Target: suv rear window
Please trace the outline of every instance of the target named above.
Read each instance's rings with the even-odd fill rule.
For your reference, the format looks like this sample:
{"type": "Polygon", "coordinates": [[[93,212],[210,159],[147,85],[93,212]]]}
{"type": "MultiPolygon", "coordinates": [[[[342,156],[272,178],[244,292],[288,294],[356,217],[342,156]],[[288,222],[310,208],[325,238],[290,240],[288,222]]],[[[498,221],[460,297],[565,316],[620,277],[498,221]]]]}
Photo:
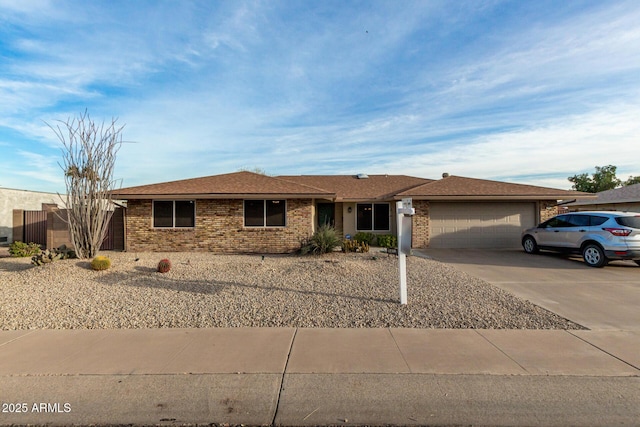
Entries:
{"type": "Polygon", "coordinates": [[[625,226],[627,227],[640,229],[640,216],[630,216],[626,217],[616,217],[615,220],[619,225],[625,226]]]}

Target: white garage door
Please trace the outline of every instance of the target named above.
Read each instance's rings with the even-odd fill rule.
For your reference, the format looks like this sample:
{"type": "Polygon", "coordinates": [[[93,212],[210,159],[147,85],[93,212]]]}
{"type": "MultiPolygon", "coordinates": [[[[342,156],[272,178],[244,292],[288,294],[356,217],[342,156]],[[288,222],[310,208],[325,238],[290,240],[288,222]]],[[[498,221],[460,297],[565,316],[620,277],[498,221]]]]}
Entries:
{"type": "Polygon", "coordinates": [[[432,202],[429,209],[430,219],[430,241],[429,246],[435,248],[515,248],[520,246],[520,234],[523,229],[534,226],[536,221],[535,203],[529,202],[508,203],[500,202],[458,203],[436,203],[432,202]]]}

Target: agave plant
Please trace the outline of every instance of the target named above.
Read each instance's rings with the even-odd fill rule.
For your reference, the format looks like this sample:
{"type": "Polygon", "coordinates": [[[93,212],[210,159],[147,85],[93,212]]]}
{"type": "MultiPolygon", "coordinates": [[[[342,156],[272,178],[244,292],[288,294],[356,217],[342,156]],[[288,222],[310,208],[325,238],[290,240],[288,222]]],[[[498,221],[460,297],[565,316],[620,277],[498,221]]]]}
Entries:
{"type": "Polygon", "coordinates": [[[306,244],[302,246],[301,251],[304,255],[310,253],[317,254],[322,254],[331,252],[336,248],[341,246],[341,239],[337,234],[335,229],[328,225],[323,225],[313,234],[306,244]]]}

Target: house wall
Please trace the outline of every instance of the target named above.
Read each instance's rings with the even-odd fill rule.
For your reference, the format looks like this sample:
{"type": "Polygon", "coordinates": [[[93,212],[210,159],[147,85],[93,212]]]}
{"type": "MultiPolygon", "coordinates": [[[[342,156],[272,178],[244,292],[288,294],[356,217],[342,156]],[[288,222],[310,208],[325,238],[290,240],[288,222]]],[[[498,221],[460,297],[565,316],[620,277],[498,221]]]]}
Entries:
{"type": "Polygon", "coordinates": [[[343,231],[343,236],[349,235],[353,237],[356,233],[356,203],[342,203],[343,231]],[[351,212],[349,212],[349,208],[351,208],[351,212]]]}
{"type": "Polygon", "coordinates": [[[286,201],[287,207],[286,227],[263,228],[244,227],[243,201],[232,199],[219,200],[197,199],[196,204],[196,220],[194,229],[155,229],[152,225],[152,200],[129,200],[126,216],[127,251],[155,252],[166,251],[205,251],[217,253],[288,253],[300,249],[301,240],[309,236],[313,230],[313,204],[311,199],[291,199],[286,201]]]}
{"type": "Polygon", "coordinates": [[[428,247],[430,230],[429,223],[429,202],[424,200],[413,200],[412,205],[415,210],[415,213],[412,219],[412,248],[424,248],[428,247]]]}
{"type": "MultiPolygon", "coordinates": [[[[14,241],[13,230],[14,224],[13,209],[30,210],[40,210],[43,204],[51,204],[64,205],[59,195],[55,193],[36,192],[32,191],[0,188],[0,245],[8,244],[14,241]]],[[[14,239],[20,240],[21,236],[14,239]]]]}

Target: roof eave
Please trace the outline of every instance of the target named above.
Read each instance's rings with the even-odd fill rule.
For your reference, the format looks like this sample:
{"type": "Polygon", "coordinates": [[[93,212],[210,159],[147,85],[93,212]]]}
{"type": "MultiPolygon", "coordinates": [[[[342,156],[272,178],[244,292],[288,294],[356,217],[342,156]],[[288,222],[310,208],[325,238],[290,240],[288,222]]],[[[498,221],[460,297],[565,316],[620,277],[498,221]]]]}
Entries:
{"type": "Polygon", "coordinates": [[[330,194],[294,194],[272,193],[240,193],[218,194],[205,194],[201,193],[193,194],[126,194],[114,193],[113,196],[124,200],[165,200],[188,199],[263,199],[267,198],[282,199],[309,199],[320,198],[334,200],[336,195],[330,194]]]}

